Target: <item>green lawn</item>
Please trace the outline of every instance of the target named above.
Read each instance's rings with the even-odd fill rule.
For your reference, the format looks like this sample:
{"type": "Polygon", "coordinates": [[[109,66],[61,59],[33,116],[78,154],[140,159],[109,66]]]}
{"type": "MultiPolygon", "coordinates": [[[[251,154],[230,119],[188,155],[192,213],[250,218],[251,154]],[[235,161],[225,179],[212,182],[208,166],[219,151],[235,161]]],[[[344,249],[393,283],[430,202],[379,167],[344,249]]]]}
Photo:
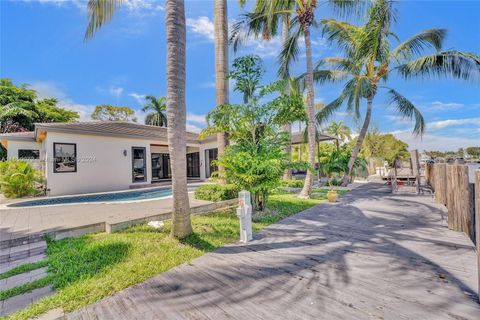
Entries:
{"type": "MultiPolygon", "coordinates": [[[[91,303],[181,264],[191,260],[228,243],[236,241],[239,236],[239,224],[234,209],[207,215],[192,217],[194,234],[181,241],[169,238],[170,224],[166,222],[165,229],[160,231],[151,228],[146,225],[140,225],[112,234],[101,233],[85,235],[81,237],[48,242],[48,280],[56,291],[54,295],[43,299],[27,308],[11,315],[9,319],[25,319],[42,314],[51,309],[60,307],[69,312],[91,303]]],[[[269,198],[268,213],[256,217],[253,226],[255,232],[268,225],[324,201],[325,196],[319,196],[315,199],[301,200],[293,194],[274,194],[269,198]]]]}

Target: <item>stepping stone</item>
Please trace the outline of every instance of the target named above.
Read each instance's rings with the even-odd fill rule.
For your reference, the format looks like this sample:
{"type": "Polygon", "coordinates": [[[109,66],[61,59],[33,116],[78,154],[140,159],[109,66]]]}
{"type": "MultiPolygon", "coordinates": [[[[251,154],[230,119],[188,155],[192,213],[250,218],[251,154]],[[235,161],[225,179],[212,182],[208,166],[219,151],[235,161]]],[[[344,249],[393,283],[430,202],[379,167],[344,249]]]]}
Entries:
{"type": "Polygon", "coordinates": [[[42,241],[24,244],[7,248],[1,249],[0,252],[0,263],[5,263],[22,259],[32,256],[40,254],[45,252],[47,245],[43,239],[42,241]]]}
{"type": "Polygon", "coordinates": [[[43,253],[31,256],[21,259],[0,264],[0,273],[3,273],[8,271],[20,265],[24,264],[37,262],[45,259],[46,258],[46,254],[44,253],[43,253]]]}
{"type": "Polygon", "coordinates": [[[64,316],[65,314],[62,308],[58,308],[50,310],[46,313],[32,319],[39,320],[57,320],[64,319],[64,316]]]}
{"type": "Polygon", "coordinates": [[[35,281],[44,277],[47,276],[47,267],[43,267],[43,268],[36,269],[29,272],[16,275],[0,280],[0,286],[1,290],[7,290],[14,287],[20,286],[26,283],[35,281]]]}
{"type": "Polygon", "coordinates": [[[50,285],[49,285],[42,288],[36,289],[28,293],[20,295],[15,296],[8,299],[0,302],[0,317],[5,316],[14,312],[18,310],[22,309],[44,297],[48,296],[53,294],[54,292],[50,285]]]}

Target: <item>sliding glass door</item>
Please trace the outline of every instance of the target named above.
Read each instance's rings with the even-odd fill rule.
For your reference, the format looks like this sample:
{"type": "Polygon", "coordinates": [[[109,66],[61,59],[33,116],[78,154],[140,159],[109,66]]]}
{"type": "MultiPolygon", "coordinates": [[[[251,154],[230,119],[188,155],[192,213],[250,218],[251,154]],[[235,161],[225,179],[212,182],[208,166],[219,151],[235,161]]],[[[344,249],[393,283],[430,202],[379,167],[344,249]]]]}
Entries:
{"type": "Polygon", "coordinates": [[[146,148],[142,147],[132,147],[132,178],[133,182],[143,182],[147,180],[146,169],[146,148]]]}
{"type": "Polygon", "coordinates": [[[187,177],[192,177],[199,178],[200,176],[200,165],[199,152],[194,152],[196,153],[191,153],[187,154],[187,177]]]}
{"type": "Polygon", "coordinates": [[[168,153],[153,153],[151,154],[152,164],[152,180],[166,179],[170,179],[171,177],[170,158],[168,153]]]}

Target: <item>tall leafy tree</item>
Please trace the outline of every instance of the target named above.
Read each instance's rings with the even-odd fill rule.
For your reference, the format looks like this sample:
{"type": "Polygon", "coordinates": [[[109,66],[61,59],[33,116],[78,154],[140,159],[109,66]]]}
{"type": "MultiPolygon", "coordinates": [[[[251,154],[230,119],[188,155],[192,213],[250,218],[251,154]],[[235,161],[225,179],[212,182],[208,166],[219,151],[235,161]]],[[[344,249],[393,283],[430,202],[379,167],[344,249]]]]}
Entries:
{"type": "Polygon", "coordinates": [[[480,70],[480,58],[475,54],[453,50],[442,51],[442,47],[446,34],[446,29],[431,29],[420,32],[393,47],[391,39],[398,41],[398,37],[391,31],[391,25],[395,18],[392,1],[379,0],[372,2],[368,11],[367,22],[358,26],[332,19],[322,19],[325,34],[329,40],[337,43],[344,53],[343,57],[324,58],[319,61],[313,73],[314,80],[320,83],[331,81],[347,81],[339,97],[325,107],[321,113],[317,114],[317,122],[323,122],[344,104],[355,117],[360,118],[360,105],[362,100],[366,100],[367,104],[362,127],[348,163],[348,169],[343,178],[342,184],[347,185],[356,158],[360,152],[363,141],[368,130],[371,119],[374,100],[379,90],[385,90],[389,97],[388,106],[392,107],[402,116],[415,122],[413,133],[420,135],[424,132],[425,122],[420,110],[410,101],[394,89],[386,86],[388,80],[393,74],[397,74],[407,80],[416,77],[432,77],[449,76],[460,79],[469,80],[479,79],[480,70]],[[431,49],[435,50],[432,54],[422,55],[425,51],[431,49]]]}
{"type": "Polygon", "coordinates": [[[156,126],[165,127],[167,126],[166,107],[166,97],[161,97],[157,98],[151,95],[144,97],[147,102],[142,109],[143,112],[150,112],[146,116],[145,120],[145,124],[156,126]]]}
{"type": "Polygon", "coordinates": [[[79,116],[77,112],[65,109],[57,106],[58,100],[50,98],[39,100],[35,90],[29,88],[27,84],[17,86],[9,79],[0,79],[0,133],[34,130],[34,123],[41,122],[70,122],[76,120],[79,116]]]}
{"type": "Polygon", "coordinates": [[[108,121],[119,121],[132,122],[136,122],[137,120],[135,116],[135,111],[129,107],[115,106],[107,105],[106,104],[102,105],[96,106],[95,110],[92,112],[91,117],[93,120],[108,121]]]}
{"type": "Polygon", "coordinates": [[[230,77],[236,80],[234,90],[243,94],[244,99],[242,104],[231,104],[221,105],[208,113],[207,118],[208,127],[202,131],[201,135],[205,136],[219,132],[227,132],[233,144],[227,147],[225,153],[217,162],[224,165],[226,169],[225,174],[229,182],[235,184],[240,188],[249,190],[253,194],[254,206],[256,210],[263,210],[270,191],[277,186],[285,168],[291,164],[283,152],[286,135],[280,129],[283,124],[297,119],[304,116],[304,106],[301,100],[293,100],[288,96],[280,95],[267,103],[263,101],[278,92],[283,92],[282,88],[287,84],[283,81],[278,81],[268,85],[261,85],[260,83],[263,73],[260,57],[256,56],[246,56],[235,59],[230,77]]]}
{"type": "Polygon", "coordinates": [[[348,139],[349,141],[351,138],[351,132],[350,128],[346,125],[345,125],[343,121],[337,121],[339,122],[332,121],[328,127],[326,128],[326,132],[330,134],[335,136],[337,139],[335,140],[337,152],[340,148],[340,141],[344,142],[348,139]]]}
{"type": "MultiPolygon", "coordinates": [[[[216,106],[227,104],[229,103],[229,91],[228,68],[229,63],[228,58],[228,17],[227,0],[214,0],[214,31],[215,35],[214,39],[215,43],[215,62],[216,84],[216,106]]],[[[217,132],[218,156],[221,157],[225,151],[225,148],[228,144],[228,138],[226,132],[217,132]]],[[[220,163],[219,170],[224,172],[224,169],[220,163]]],[[[224,183],[226,180],[219,180],[220,183],[224,183]]]]}
{"type": "MultiPolygon", "coordinates": [[[[231,37],[235,51],[241,43],[251,36],[268,41],[281,33],[282,43],[286,43],[289,38],[289,33],[295,0],[289,0],[280,1],[270,0],[257,0],[252,12],[248,12],[241,16],[240,20],[233,26],[231,37]]],[[[291,158],[292,149],[291,138],[291,123],[286,123],[282,128],[287,135],[288,142],[285,147],[285,153],[291,158]]],[[[287,168],[284,173],[283,179],[292,179],[292,170],[287,168]]],[[[285,86],[283,94],[289,94],[290,90],[290,86],[285,86]]],[[[287,71],[283,75],[284,80],[291,79],[287,71]]],[[[247,2],[244,0],[240,0],[240,4],[243,8],[247,2]]]]}
{"type": "MultiPolygon", "coordinates": [[[[187,188],[186,165],[186,116],[185,93],[185,73],[186,63],[185,59],[186,39],[184,0],[166,0],[166,31],[167,53],[167,115],[168,123],[167,132],[170,156],[173,164],[172,169],[172,181],[173,199],[171,236],[181,238],[185,237],[192,233],[190,214],[190,208],[187,188]]],[[[89,0],[88,5],[89,20],[85,35],[86,39],[91,38],[97,30],[101,28],[106,22],[110,21],[114,13],[122,2],[121,0],[89,0]]]]}

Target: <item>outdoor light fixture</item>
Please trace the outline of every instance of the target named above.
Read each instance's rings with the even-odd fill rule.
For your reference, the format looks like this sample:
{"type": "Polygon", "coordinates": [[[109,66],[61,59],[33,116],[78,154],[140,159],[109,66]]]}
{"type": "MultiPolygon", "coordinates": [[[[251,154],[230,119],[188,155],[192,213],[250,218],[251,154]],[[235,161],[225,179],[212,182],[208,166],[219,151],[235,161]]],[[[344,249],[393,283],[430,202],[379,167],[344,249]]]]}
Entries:
{"type": "Polygon", "coordinates": [[[127,150],[125,150],[127,149],[123,150],[123,155],[126,156],[127,156],[127,150]]]}

